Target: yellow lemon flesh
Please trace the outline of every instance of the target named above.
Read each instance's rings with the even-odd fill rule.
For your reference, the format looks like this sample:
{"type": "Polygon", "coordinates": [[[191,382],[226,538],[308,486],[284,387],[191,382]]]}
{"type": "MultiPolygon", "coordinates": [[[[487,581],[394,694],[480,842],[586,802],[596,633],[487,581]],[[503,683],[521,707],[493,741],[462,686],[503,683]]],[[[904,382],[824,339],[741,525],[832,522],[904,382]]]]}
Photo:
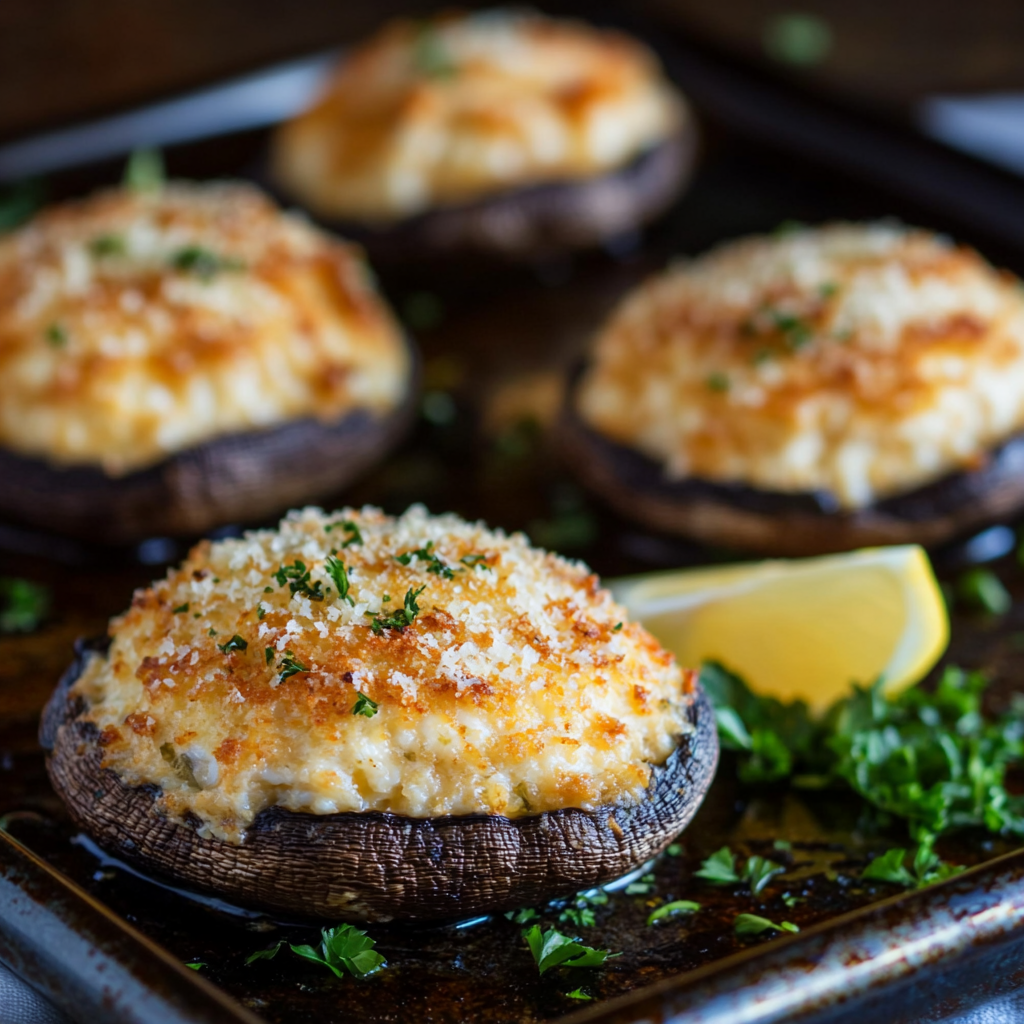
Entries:
{"type": "Polygon", "coordinates": [[[885,690],[891,693],[917,682],[933,666],[948,644],[949,626],[945,604],[924,549],[911,545],[865,550],[834,556],[671,571],[621,579],[610,584],[615,596],[686,666],[714,659],[744,677],[754,691],[786,701],[802,699],[817,713],[850,692],[851,683],[872,683],[881,676],[885,690]]]}

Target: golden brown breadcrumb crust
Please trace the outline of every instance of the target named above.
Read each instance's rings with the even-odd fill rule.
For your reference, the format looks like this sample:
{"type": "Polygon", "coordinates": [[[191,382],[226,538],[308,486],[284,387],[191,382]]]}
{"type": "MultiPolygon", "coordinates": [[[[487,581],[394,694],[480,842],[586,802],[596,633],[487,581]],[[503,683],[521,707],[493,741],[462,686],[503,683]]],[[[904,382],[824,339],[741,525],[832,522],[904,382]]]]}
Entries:
{"type": "Polygon", "coordinates": [[[21,454],[43,457],[57,464],[100,464],[113,474],[136,469],[221,434],[258,429],[303,416],[333,421],[358,408],[381,414],[395,407],[408,387],[408,357],[397,325],[370,284],[359,252],[278,209],[256,189],[239,183],[174,184],[152,193],[115,189],[46,210],[27,226],[0,241],[0,444],[21,454]]]}

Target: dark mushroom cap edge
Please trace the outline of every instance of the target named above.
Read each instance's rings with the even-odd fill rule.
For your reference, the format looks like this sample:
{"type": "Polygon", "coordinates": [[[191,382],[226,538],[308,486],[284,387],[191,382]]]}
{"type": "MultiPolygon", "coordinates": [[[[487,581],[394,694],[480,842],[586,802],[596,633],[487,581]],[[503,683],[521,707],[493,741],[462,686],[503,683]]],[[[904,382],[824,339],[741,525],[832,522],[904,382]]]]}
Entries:
{"type": "Polygon", "coordinates": [[[932,546],[1013,515],[1024,508],[1024,434],[1016,434],[991,451],[985,463],[977,469],[954,472],[928,484],[853,511],[844,511],[829,493],[785,493],[692,477],[675,480],[667,479],[660,464],[636,450],[609,439],[583,422],[575,408],[575,396],[583,369],[574,372],[556,432],[564,462],[584,484],[621,515],[655,529],[713,544],[771,555],[806,556],[883,545],[915,543],[932,546]]]}
{"type": "Polygon", "coordinates": [[[108,476],[101,468],[90,466],[58,468],[41,459],[23,456],[0,447],[0,515],[27,526],[102,544],[123,544],[154,536],[196,536],[224,523],[253,522],[330,495],[354,480],[396,444],[414,419],[418,399],[419,361],[414,343],[404,338],[411,359],[405,394],[398,406],[381,417],[359,409],[331,423],[303,417],[267,429],[220,436],[177,453],[151,467],[117,477],[108,476]]]}
{"type": "MultiPolygon", "coordinates": [[[[662,213],[674,201],[692,174],[697,148],[697,129],[690,117],[679,131],[641,154],[624,167],[590,178],[511,189],[471,203],[434,209],[377,229],[359,221],[334,218],[310,208],[317,221],[362,245],[375,263],[395,265],[415,263],[425,257],[450,259],[491,257],[496,262],[529,262],[572,250],[596,246],[608,239],[636,230],[662,213]]],[[[286,202],[301,204],[303,200],[270,180],[263,184],[286,202]]]]}
{"type": "Polygon", "coordinates": [[[663,850],[694,816],[715,774],[719,749],[713,709],[699,684],[690,698],[689,715],[694,727],[663,765],[654,767],[647,800],[631,807],[605,806],[591,812],[573,808],[512,819],[494,815],[451,816],[421,819],[379,812],[318,815],[272,807],[259,814],[240,845],[200,837],[192,826],[170,821],[156,812],[157,786],[128,787],[114,771],[100,768],[101,754],[96,727],[79,720],[85,703],[68,695],[90,652],[106,650],[107,640],[76,644],[76,656],[44,710],[40,732],[51,782],[76,823],[109,852],[135,864],[244,905],[306,917],[362,922],[452,920],[534,905],[618,878],[663,850]]]}

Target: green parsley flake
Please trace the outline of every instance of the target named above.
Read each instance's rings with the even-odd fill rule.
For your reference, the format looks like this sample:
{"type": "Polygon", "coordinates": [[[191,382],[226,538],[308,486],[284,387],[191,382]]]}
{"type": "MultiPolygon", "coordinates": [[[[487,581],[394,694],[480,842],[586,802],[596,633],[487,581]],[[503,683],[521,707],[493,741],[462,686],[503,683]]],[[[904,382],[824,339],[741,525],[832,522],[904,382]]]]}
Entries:
{"type": "Polygon", "coordinates": [[[279,683],[296,674],[309,671],[308,667],[304,665],[296,659],[292,651],[288,650],[282,658],[279,664],[279,683]]]}
{"type": "Polygon", "coordinates": [[[428,541],[426,545],[418,549],[395,556],[395,560],[404,566],[409,566],[414,557],[426,563],[427,572],[449,580],[454,578],[455,571],[441,560],[433,551],[433,541],[428,541]]]}
{"type": "Polygon", "coordinates": [[[379,705],[363,693],[359,693],[352,710],[352,714],[370,718],[377,714],[379,705]]]}
{"type": "Polygon", "coordinates": [[[314,601],[321,601],[325,598],[322,581],[316,581],[314,585],[310,579],[310,571],[301,560],[297,559],[290,565],[282,565],[273,575],[280,587],[288,585],[292,596],[303,595],[314,601]]]}
{"type": "Polygon", "coordinates": [[[205,962],[198,961],[194,961],[183,964],[184,966],[190,969],[197,971],[208,966],[205,962]]]}
{"type": "Polygon", "coordinates": [[[926,834],[913,856],[908,858],[908,850],[901,848],[891,849],[873,860],[863,871],[861,877],[866,880],[881,881],[909,888],[920,888],[954,876],[967,869],[962,866],[955,866],[941,860],[933,848],[935,837],[926,834]]]}
{"type": "Polygon", "coordinates": [[[275,652],[275,647],[269,646],[265,648],[265,660],[267,665],[271,664],[274,658],[275,652]]]}
{"type": "Polygon", "coordinates": [[[173,614],[178,614],[185,613],[189,612],[190,604],[187,602],[174,608],[172,611],[173,614]]]}
{"type": "Polygon", "coordinates": [[[1012,606],[1012,597],[997,575],[989,569],[976,567],[963,574],[957,582],[956,594],[968,606],[996,615],[1002,615],[1009,611],[1012,606]]]}
{"type": "Polygon", "coordinates": [[[374,949],[376,943],[365,932],[349,924],[343,924],[336,927],[323,929],[319,949],[306,945],[290,945],[292,952],[309,961],[323,965],[338,977],[343,977],[343,971],[357,978],[363,978],[380,970],[386,963],[385,958],[374,949]]]}
{"type": "Polygon", "coordinates": [[[375,635],[381,635],[384,629],[390,629],[401,630],[410,625],[421,610],[416,600],[426,588],[426,584],[417,589],[410,588],[405,595],[403,608],[396,611],[385,617],[375,614],[371,623],[371,628],[375,635]]]}
{"type": "Polygon", "coordinates": [[[351,606],[355,603],[353,597],[349,594],[350,584],[346,567],[343,562],[333,556],[329,556],[326,561],[325,566],[328,573],[334,582],[338,592],[339,599],[347,601],[351,606]]]}
{"type": "Polygon", "coordinates": [[[647,925],[651,926],[662,920],[684,914],[690,914],[695,913],[701,909],[701,904],[688,900],[677,900],[665,904],[659,907],[650,914],[647,919],[647,925]]]}
{"type": "Polygon", "coordinates": [[[566,993],[567,998],[582,1001],[591,1001],[594,997],[584,992],[582,988],[578,988],[566,993]]]}
{"type": "Polygon", "coordinates": [[[46,328],[45,335],[46,340],[51,347],[58,348],[62,348],[67,345],[69,338],[67,331],[61,324],[53,323],[46,328]]]}
{"type": "Polygon", "coordinates": [[[470,554],[460,558],[460,562],[469,568],[475,568],[480,567],[491,572],[491,568],[487,563],[487,556],[483,554],[470,554]]]}
{"type": "Polygon", "coordinates": [[[247,648],[247,641],[239,635],[235,633],[231,638],[223,644],[217,644],[218,648],[224,653],[229,653],[235,651],[245,651],[247,648]]]}
{"type": "Polygon", "coordinates": [[[707,387],[712,391],[718,393],[724,393],[729,391],[730,383],[728,376],[722,372],[714,372],[707,377],[707,387]]]}
{"type": "Polygon", "coordinates": [[[548,970],[555,967],[593,967],[601,965],[611,958],[621,955],[583,945],[554,929],[543,932],[539,924],[535,924],[524,933],[524,937],[538,967],[538,971],[542,975],[548,970]]]}
{"type": "Polygon", "coordinates": [[[222,271],[238,271],[244,269],[244,263],[237,258],[221,256],[197,245],[190,245],[178,250],[171,255],[169,262],[172,268],[181,272],[193,274],[204,281],[208,281],[222,271]]]}
{"type": "Polygon", "coordinates": [[[94,257],[99,258],[124,255],[126,251],[125,241],[122,236],[114,234],[104,234],[91,239],[88,244],[89,251],[94,257]]]}
{"type": "Polygon", "coordinates": [[[124,174],[124,184],[133,191],[141,193],[150,192],[158,192],[163,186],[165,179],[165,174],[163,160],[159,150],[151,149],[140,149],[133,152],[127,161],[124,174]]]}
{"type": "Polygon", "coordinates": [[[51,609],[51,595],[48,588],[25,579],[16,577],[0,577],[0,634],[29,633],[34,632],[46,618],[51,609]]]}
{"type": "Polygon", "coordinates": [[[752,936],[761,934],[766,931],[788,932],[795,933],[800,931],[799,927],[790,922],[784,921],[778,924],[766,918],[751,914],[739,914],[735,920],[735,931],[738,936],[752,936]]]}
{"type": "Polygon", "coordinates": [[[753,855],[748,858],[742,869],[737,869],[736,859],[729,847],[724,846],[704,861],[695,876],[715,885],[749,884],[752,894],[757,895],[774,876],[785,873],[785,867],[765,857],[753,855]]]}

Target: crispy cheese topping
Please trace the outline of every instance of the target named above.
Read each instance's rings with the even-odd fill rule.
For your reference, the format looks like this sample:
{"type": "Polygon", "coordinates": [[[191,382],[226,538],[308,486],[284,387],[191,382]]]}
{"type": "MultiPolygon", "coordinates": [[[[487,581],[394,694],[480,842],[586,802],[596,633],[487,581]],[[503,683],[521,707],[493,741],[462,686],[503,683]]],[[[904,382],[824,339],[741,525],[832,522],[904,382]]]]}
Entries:
{"type": "Polygon", "coordinates": [[[258,191],[244,184],[176,184],[152,191],[114,190],[50,209],[21,230],[0,240],[0,445],[59,465],[100,464],[111,475],[137,469],[221,434],[266,428],[294,418],[336,419],[358,408],[381,414],[396,406],[407,388],[408,358],[397,326],[368,281],[358,253],[294,216],[284,215],[258,191]]]}
{"type": "Polygon", "coordinates": [[[1024,294],[1016,277],[997,271],[975,252],[934,234],[883,222],[863,225],[839,224],[728,243],[697,259],[676,265],[630,294],[602,331],[577,397],[579,413],[596,430],[661,462],[669,478],[697,477],[784,492],[828,491],[842,507],[856,508],[920,486],[949,473],[979,465],[990,448],[1024,427],[1024,294]]]}
{"type": "Polygon", "coordinates": [[[527,540],[414,507],[395,520],[372,508],[326,515],[316,508],[290,513],[278,528],[196,547],[181,567],[135,596],[131,609],[112,623],[110,653],[93,659],[74,688],[87,699],[104,747],[104,762],[130,784],[156,783],[164,811],[173,816],[198,815],[205,833],[234,841],[261,810],[272,805],[316,813],[376,810],[416,816],[491,813],[512,817],[562,808],[632,803],[643,798],[653,765],[665,761],[685,731],[693,681],[643,628],[631,622],[586,567],[530,547],[527,540]]]}
{"type": "Polygon", "coordinates": [[[320,101],[310,111],[284,126],[275,142],[275,169],[283,184],[319,214],[385,223],[435,207],[468,202],[504,190],[540,183],[585,178],[619,168],[676,131],[686,115],[681,97],[664,78],[653,54],[634,39],[577,22],[552,20],[535,14],[495,11],[467,16],[446,15],[428,22],[394,21],[345,59],[320,101]]]}

